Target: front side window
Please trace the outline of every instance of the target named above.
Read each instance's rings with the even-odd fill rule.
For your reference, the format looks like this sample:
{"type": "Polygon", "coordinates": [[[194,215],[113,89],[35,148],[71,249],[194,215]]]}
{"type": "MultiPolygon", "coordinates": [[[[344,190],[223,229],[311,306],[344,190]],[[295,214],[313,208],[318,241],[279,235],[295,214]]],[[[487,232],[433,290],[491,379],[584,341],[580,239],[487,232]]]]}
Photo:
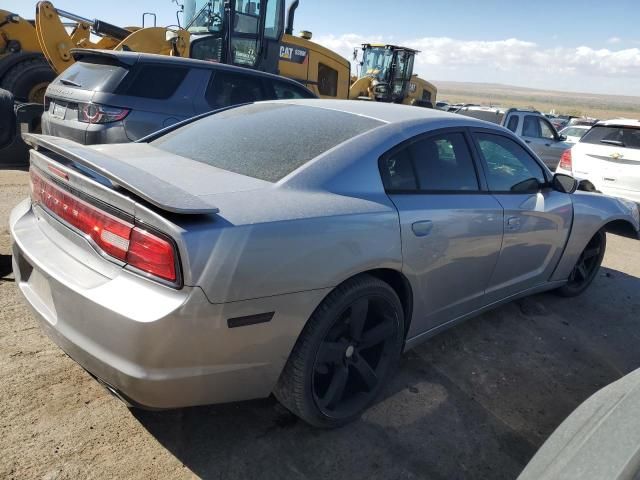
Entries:
{"type": "Polygon", "coordinates": [[[539,184],[544,184],[546,180],[542,169],[539,165],[524,148],[511,139],[498,135],[492,134],[476,133],[475,137],[487,169],[487,180],[490,190],[496,192],[509,192],[520,193],[528,190],[532,179],[537,180],[539,184]]]}
{"type": "Polygon", "coordinates": [[[215,73],[206,91],[206,99],[211,107],[216,108],[232,105],[254,102],[264,99],[264,95],[261,78],[250,75],[245,75],[220,71],[215,73]]]}
{"type": "Polygon", "coordinates": [[[522,135],[526,137],[535,138],[540,138],[541,134],[540,129],[540,125],[538,121],[538,117],[530,115],[526,115],[524,118],[523,129],[522,135]]]}
{"type": "Polygon", "coordinates": [[[540,125],[541,138],[552,140],[554,140],[556,136],[554,131],[552,127],[549,122],[541,118],[538,118],[540,125]]]}

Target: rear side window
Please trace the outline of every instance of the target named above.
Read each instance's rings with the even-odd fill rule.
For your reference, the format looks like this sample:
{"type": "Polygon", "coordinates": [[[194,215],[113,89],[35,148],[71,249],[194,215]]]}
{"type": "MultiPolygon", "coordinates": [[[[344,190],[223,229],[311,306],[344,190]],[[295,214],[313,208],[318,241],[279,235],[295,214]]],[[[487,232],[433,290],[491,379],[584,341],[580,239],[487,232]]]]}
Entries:
{"type": "Polygon", "coordinates": [[[275,95],[277,99],[294,99],[311,98],[315,98],[315,96],[309,92],[305,90],[283,82],[275,81],[273,84],[275,95]]]}
{"type": "Polygon", "coordinates": [[[581,138],[580,143],[584,143],[602,145],[609,145],[634,149],[640,149],[640,128],[617,126],[601,126],[595,125],[581,138]]]}
{"type": "Polygon", "coordinates": [[[530,115],[524,116],[524,119],[522,135],[528,137],[536,138],[540,138],[541,134],[540,129],[540,125],[538,121],[538,117],[530,115]]]}
{"type": "Polygon", "coordinates": [[[122,66],[105,63],[95,63],[82,61],[78,61],[73,64],[62,73],[54,82],[55,84],[71,88],[78,88],[86,90],[99,91],[109,93],[113,93],[120,83],[128,73],[128,69],[122,66]]]}
{"type": "Polygon", "coordinates": [[[214,72],[214,74],[209,84],[205,95],[206,99],[210,106],[214,108],[253,102],[265,99],[262,81],[260,77],[252,75],[231,73],[222,71],[214,72]]]}
{"type": "Polygon", "coordinates": [[[318,63],[318,90],[321,95],[336,97],[338,89],[338,72],[334,69],[322,63],[318,63]]]}
{"type": "Polygon", "coordinates": [[[394,151],[382,157],[381,164],[381,173],[385,189],[392,191],[456,192],[471,191],[477,191],[479,187],[473,160],[463,133],[447,133],[418,140],[403,148],[394,151]]]}
{"type": "Polygon", "coordinates": [[[384,124],[378,120],[337,111],[299,105],[271,103],[258,103],[225,110],[201,119],[170,132],[151,142],[154,147],[229,171],[271,182],[276,182],[314,158],[349,139],[384,124]]]}
{"type": "Polygon", "coordinates": [[[123,94],[131,96],[153,99],[168,99],[174,94],[186,76],[188,69],[184,67],[176,67],[165,65],[142,65],[138,69],[133,79],[123,94]]]}
{"type": "Polygon", "coordinates": [[[514,133],[516,133],[518,127],[519,121],[519,117],[516,115],[512,115],[509,119],[507,126],[508,129],[514,133]]]}

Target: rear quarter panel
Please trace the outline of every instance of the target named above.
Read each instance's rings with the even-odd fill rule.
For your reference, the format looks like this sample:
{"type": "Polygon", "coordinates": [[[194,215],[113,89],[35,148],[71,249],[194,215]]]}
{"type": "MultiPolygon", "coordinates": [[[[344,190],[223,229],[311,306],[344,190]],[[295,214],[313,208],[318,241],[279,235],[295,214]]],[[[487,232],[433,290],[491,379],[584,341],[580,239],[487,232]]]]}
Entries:
{"type": "Polygon", "coordinates": [[[615,198],[593,193],[577,191],[572,196],[574,211],[574,222],[567,245],[558,265],[550,281],[567,279],[578,258],[594,234],[609,223],[618,220],[627,221],[637,232],[640,228],[640,221],[638,217],[638,209],[628,202],[623,202],[615,198]]]}

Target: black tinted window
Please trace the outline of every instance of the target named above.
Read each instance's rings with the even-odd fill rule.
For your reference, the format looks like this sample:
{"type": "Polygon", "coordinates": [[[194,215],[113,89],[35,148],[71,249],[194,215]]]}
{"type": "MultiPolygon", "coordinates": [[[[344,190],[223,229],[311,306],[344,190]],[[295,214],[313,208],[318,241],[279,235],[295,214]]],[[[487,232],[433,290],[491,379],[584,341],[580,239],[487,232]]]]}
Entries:
{"type": "Polygon", "coordinates": [[[383,157],[381,164],[381,173],[384,186],[388,190],[417,190],[417,184],[413,169],[411,155],[408,148],[403,148],[383,157]]]}
{"type": "Polygon", "coordinates": [[[427,191],[471,191],[479,189],[473,161],[463,134],[459,133],[450,133],[428,138],[414,143],[409,148],[411,152],[418,180],[418,188],[427,191]]]}
{"type": "Polygon", "coordinates": [[[487,168],[487,179],[490,190],[498,192],[516,192],[526,190],[524,182],[535,178],[539,183],[545,183],[545,178],[542,169],[536,161],[530,156],[528,152],[514,141],[505,137],[498,135],[479,133],[475,135],[487,168]]]}
{"type": "Polygon", "coordinates": [[[509,119],[507,126],[507,128],[511,131],[515,133],[517,130],[519,122],[519,117],[516,115],[512,115],[509,119]]]}
{"type": "Polygon", "coordinates": [[[281,82],[275,81],[273,84],[274,91],[277,99],[292,99],[311,98],[316,97],[311,93],[301,88],[297,88],[296,86],[289,84],[281,82]]]}
{"type": "Polygon", "coordinates": [[[53,83],[72,88],[79,88],[110,93],[114,92],[116,88],[128,73],[127,69],[121,66],[99,63],[90,63],[82,61],[73,64],[62,73],[53,83]]]}
{"type": "Polygon", "coordinates": [[[326,109],[286,104],[265,103],[248,105],[223,111],[188,124],[164,135],[151,143],[155,147],[223,169],[263,180],[274,182],[279,180],[307,162],[346,140],[383,124],[378,120],[326,109]]]}
{"type": "Polygon", "coordinates": [[[540,138],[540,125],[538,121],[538,117],[529,115],[524,117],[523,130],[522,135],[527,137],[540,138]]]}
{"type": "Polygon", "coordinates": [[[581,138],[580,143],[587,143],[592,144],[617,146],[625,148],[640,149],[640,128],[616,126],[601,126],[595,125],[581,138]]]}
{"type": "Polygon", "coordinates": [[[261,78],[253,75],[239,74],[220,71],[215,73],[206,91],[206,101],[213,107],[221,107],[253,102],[265,99],[261,78]]]}
{"type": "Polygon", "coordinates": [[[166,65],[141,65],[135,75],[135,77],[123,93],[130,96],[154,99],[168,99],[174,94],[187,74],[188,69],[183,67],[174,67],[166,65]]]}

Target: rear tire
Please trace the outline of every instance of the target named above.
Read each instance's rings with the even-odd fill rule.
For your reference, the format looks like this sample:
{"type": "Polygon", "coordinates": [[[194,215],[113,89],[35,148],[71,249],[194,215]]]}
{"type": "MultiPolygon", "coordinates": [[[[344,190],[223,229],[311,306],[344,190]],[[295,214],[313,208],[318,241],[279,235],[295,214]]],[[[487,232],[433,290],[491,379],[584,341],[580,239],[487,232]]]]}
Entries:
{"type": "Polygon", "coordinates": [[[43,58],[33,58],[16,64],[3,77],[0,87],[10,91],[18,101],[32,103],[44,103],[44,95],[47,87],[56,76],[55,72],[43,58]]]}
{"type": "Polygon", "coordinates": [[[591,239],[580,256],[570,275],[566,284],[556,290],[556,293],[565,297],[574,297],[580,295],[590,286],[598,272],[604,257],[606,246],[606,234],[604,230],[599,230],[591,239]]]}
{"type": "Polygon", "coordinates": [[[0,90],[0,148],[7,146],[13,141],[16,129],[16,121],[14,107],[14,98],[11,92],[1,89],[0,90]]]}
{"type": "Polygon", "coordinates": [[[377,398],[395,369],[400,357],[404,341],[404,318],[402,305],[395,291],[386,283],[369,275],[363,275],[347,281],[330,293],[313,314],[298,339],[274,390],[275,397],[290,411],[313,426],[328,428],[339,427],[359,417],[377,398]]]}

